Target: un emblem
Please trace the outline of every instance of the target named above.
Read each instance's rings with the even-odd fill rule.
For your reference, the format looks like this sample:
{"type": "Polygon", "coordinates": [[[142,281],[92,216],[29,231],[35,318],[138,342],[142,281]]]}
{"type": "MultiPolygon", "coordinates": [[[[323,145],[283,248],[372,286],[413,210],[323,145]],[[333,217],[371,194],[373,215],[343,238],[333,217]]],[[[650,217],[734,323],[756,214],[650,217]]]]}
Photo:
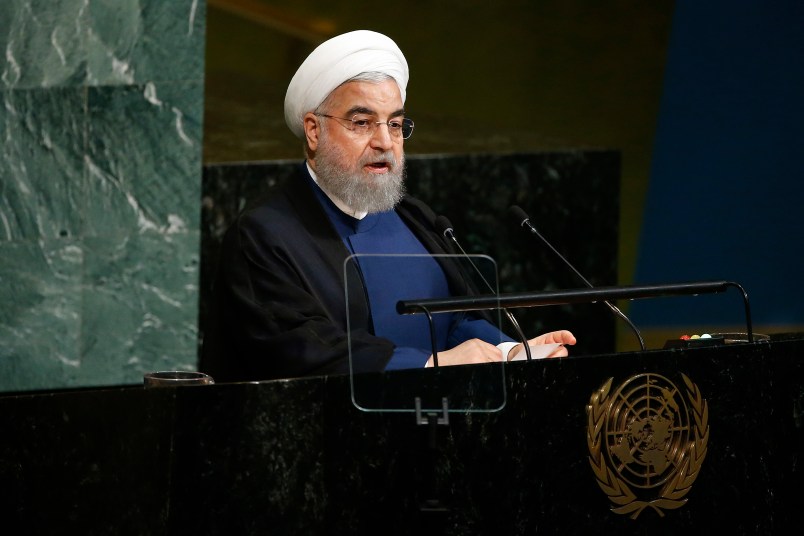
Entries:
{"type": "Polygon", "coordinates": [[[696,479],[706,454],[709,436],[708,405],[697,386],[685,375],[681,375],[687,390],[683,392],[668,379],[657,374],[647,373],[631,377],[612,392],[613,378],[609,378],[591,397],[587,410],[588,419],[587,436],[590,462],[598,484],[613,504],[612,511],[619,514],[629,514],[635,520],[645,508],[651,508],[664,517],[663,510],[680,508],[688,501],[685,497],[696,479]]]}

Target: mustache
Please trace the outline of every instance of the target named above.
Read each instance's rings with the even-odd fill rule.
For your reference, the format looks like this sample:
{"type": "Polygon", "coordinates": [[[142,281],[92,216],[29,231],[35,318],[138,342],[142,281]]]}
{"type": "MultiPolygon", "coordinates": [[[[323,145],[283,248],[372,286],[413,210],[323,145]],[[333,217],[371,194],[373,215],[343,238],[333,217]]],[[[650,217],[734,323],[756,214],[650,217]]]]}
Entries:
{"type": "MultiPolygon", "coordinates": [[[[399,162],[392,151],[386,151],[378,155],[368,155],[361,158],[358,164],[359,167],[375,163],[383,163],[387,164],[392,168],[396,168],[399,164],[399,162]]],[[[404,155],[402,158],[404,162],[404,155]]]]}

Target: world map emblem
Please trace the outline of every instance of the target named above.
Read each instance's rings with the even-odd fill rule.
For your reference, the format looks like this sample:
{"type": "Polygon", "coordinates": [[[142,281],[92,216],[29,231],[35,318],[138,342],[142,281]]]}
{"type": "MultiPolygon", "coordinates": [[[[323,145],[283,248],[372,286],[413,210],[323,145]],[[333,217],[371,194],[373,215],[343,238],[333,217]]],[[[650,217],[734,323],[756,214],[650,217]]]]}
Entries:
{"type": "Polygon", "coordinates": [[[612,390],[613,378],[609,378],[591,397],[587,410],[587,437],[590,463],[598,484],[612,503],[612,512],[629,515],[634,520],[648,507],[664,517],[664,510],[676,509],[687,503],[686,497],[698,475],[706,454],[709,437],[708,405],[697,386],[685,375],[681,374],[684,390],[665,377],[657,374],[647,373],[633,376],[612,390]]]}

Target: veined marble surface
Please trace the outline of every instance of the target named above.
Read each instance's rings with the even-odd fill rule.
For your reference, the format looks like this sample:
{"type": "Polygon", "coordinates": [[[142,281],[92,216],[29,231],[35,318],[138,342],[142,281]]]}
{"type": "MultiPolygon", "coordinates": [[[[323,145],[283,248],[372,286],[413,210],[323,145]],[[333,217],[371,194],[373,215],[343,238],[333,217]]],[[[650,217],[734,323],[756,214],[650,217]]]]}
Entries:
{"type": "Polygon", "coordinates": [[[139,383],[143,372],[158,369],[192,369],[196,366],[201,165],[205,0],[65,0],[61,1],[3,0],[0,10],[0,303],[0,391],[139,383]]]}
{"type": "Polygon", "coordinates": [[[100,85],[123,85],[165,80],[203,79],[205,0],[61,0],[57,1],[3,0],[0,15],[0,87],[11,88],[100,85]]]}
{"type": "Polygon", "coordinates": [[[82,209],[87,193],[83,168],[86,122],[84,88],[52,88],[8,91],[0,92],[0,182],[0,241],[32,240],[79,236],[81,232],[82,209]]]}
{"type": "Polygon", "coordinates": [[[84,160],[88,179],[89,198],[97,201],[85,209],[85,233],[90,236],[135,229],[139,232],[153,231],[165,234],[174,234],[198,228],[200,191],[202,84],[198,82],[156,83],[135,86],[90,88],[88,98],[87,149],[84,160]]]}

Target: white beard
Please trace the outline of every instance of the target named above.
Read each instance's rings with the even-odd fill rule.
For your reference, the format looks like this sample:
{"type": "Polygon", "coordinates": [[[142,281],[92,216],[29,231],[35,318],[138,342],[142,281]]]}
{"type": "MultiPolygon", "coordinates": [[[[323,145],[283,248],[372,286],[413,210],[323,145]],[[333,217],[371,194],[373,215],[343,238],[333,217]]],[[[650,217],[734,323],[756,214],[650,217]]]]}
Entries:
{"type": "Polygon", "coordinates": [[[320,139],[315,158],[315,169],[319,185],[330,194],[336,197],[356,212],[376,213],[390,210],[396,206],[405,195],[404,181],[405,177],[404,154],[398,163],[391,150],[376,156],[364,157],[352,166],[347,163],[348,158],[339,146],[330,143],[324,134],[320,139]],[[383,174],[374,174],[362,170],[365,165],[380,161],[388,162],[390,170],[383,174]]]}

